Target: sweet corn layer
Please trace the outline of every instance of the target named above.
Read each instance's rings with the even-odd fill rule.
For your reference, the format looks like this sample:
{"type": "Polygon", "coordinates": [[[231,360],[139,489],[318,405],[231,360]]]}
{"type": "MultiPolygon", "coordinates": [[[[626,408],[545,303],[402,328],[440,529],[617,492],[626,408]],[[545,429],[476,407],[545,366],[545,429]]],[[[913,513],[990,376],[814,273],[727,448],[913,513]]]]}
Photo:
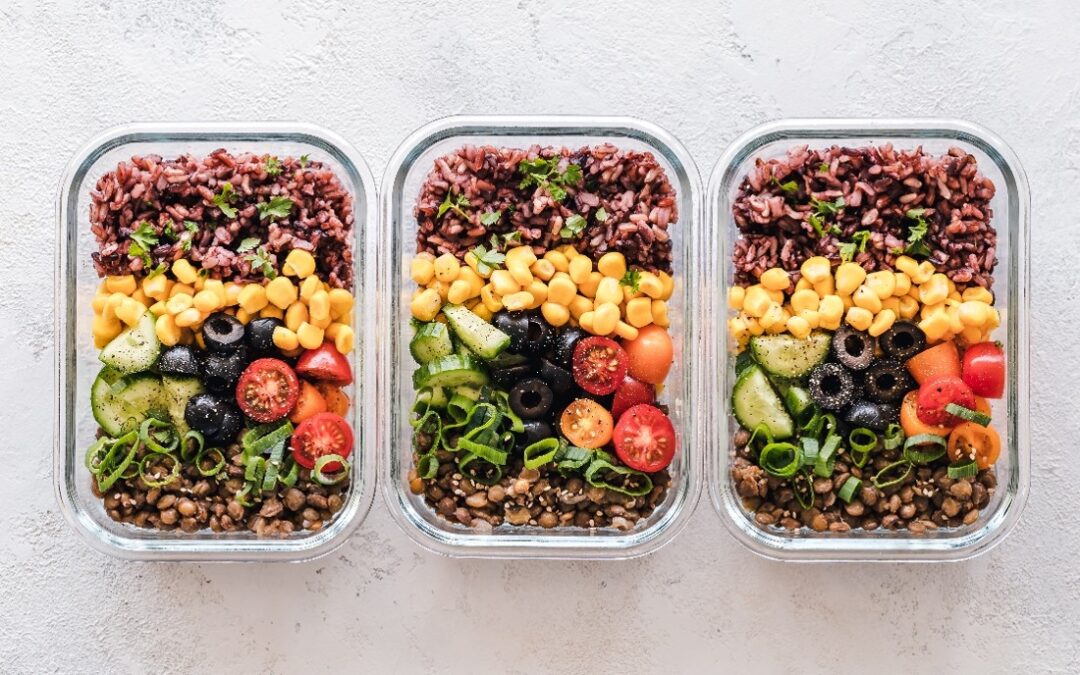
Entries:
{"type": "Polygon", "coordinates": [[[828,258],[818,256],[807,259],[800,267],[801,279],[792,287],[789,273],[779,268],[771,268],[762,273],[758,285],[728,288],[727,307],[738,314],[729,319],[729,332],[741,350],[753,335],[788,332],[803,339],[815,328],[836,330],[844,323],[878,336],[886,332],[898,320],[915,321],[924,330],[930,343],[956,338],[967,344],[987,340],[1001,321],[991,292],[981,287],[970,287],[960,292],[954,283],[927,261],[918,262],[907,256],[900,256],[895,263],[896,271],[879,271],[868,273],[857,263],[843,263],[833,269],[828,258]]]}

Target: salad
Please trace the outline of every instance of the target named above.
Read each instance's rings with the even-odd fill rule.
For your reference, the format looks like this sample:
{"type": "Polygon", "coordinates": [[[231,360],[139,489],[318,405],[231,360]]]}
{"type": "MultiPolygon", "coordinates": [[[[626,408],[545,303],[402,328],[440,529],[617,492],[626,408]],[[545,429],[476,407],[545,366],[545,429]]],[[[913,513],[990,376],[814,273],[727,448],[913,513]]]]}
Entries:
{"type": "Polygon", "coordinates": [[[1001,343],[993,341],[1001,319],[992,292],[996,234],[991,224],[994,184],[978,173],[975,158],[956,148],[941,157],[884,146],[856,148],[794,148],[783,159],[761,160],[739,187],[732,211],[740,235],[734,248],[735,281],[727,295],[735,382],[731,394],[733,423],[731,481],[758,526],[796,531],[905,530],[913,534],[974,524],[998,485],[993,466],[1002,451],[991,402],[1005,395],[1006,361],[1001,343]]]}
{"type": "Polygon", "coordinates": [[[411,300],[414,405],[412,413],[414,465],[408,476],[410,490],[445,520],[482,530],[523,526],[632,529],[663,501],[671,480],[667,469],[678,451],[678,437],[661,394],[675,355],[666,309],[677,282],[672,276],[669,225],[677,220],[674,189],[652,154],[599,145],[577,149],[552,147],[508,148],[467,146],[437,160],[416,201],[417,249],[409,270],[416,287],[411,300]]]}
{"type": "Polygon", "coordinates": [[[353,431],[346,419],[350,406],[352,331],[352,200],[331,170],[311,159],[219,151],[204,157],[135,156],[100,178],[92,195],[91,226],[99,246],[92,259],[103,282],[93,300],[92,336],[102,365],[90,389],[90,407],[98,426],[97,439],[87,450],[85,462],[93,489],[111,519],[134,526],[167,530],[229,532],[248,530],[267,536],[323,528],[342,507],[349,484],[353,431]]]}

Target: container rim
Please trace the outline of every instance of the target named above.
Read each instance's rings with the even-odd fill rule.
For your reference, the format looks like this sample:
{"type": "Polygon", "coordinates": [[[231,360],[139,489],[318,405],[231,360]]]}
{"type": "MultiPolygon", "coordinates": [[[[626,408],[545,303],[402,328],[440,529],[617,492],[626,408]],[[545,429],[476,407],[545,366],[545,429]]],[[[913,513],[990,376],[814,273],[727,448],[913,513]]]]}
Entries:
{"type": "MultiPolygon", "coordinates": [[[[72,486],[64,477],[66,445],[74,442],[68,431],[75,426],[64,408],[71,398],[65,383],[70,369],[67,357],[77,351],[65,330],[68,307],[78,275],[64,275],[73,263],[68,252],[77,235],[70,219],[79,200],[77,187],[91,166],[105,153],[131,143],[192,141],[233,143],[286,141],[307,144],[326,152],[345,169],[348,175],[340,177],[353,194],[357,214],[369,227],[376,222],[377,194],[373,176],[363,156],[339,134],[315,124],[283,121],[211,121],[207,122],[136,122],[117,125],[98,133],[80,147],[64,167],[57,190],[56,209],[56,254],[53,272],[54,302],[54,392],[52,484],[64,520],[94,549],[119,559],[146,562],[300,562],[323,556],[340,547],[368,515],[374,496],[378,474],[373,432],[367,424],[356,424],[374,402],[374,373],[357,358],[352,361],[362,367],[363,377],[358,379],[358,401],[354,402],[352,421],[363,444],[364,461],[354,463],[354,481],[350,490],[355,492],[327,529],[301,538],[239,540],[223,536],[172,540],[132,539],[116,535],[100,527],[92,517],[77,506],[72,486]]],[[[366,290],[373,287],[374,271],[360,262],[371,259],[372,239],[363,228],[354,226],[354,287],[366,290]]],[[[373,328],[366,325],[357,353],[369,354],[371,350],[373,328]]]]}
{"type": "MultiPolygon", "coordinates": [[[[956,539],[907,537],[881,538],[822,537],[818,538],[781,536],[761,530],[749,531],[739,523],[747,520],[741,506],[726,498],[721,482],[730,480],[724,471],[728,449],[726,427],[727,415],[716,417],[706,474],[711,503],[730,533],[740,544],[761,557],[784,562],[955,562],[977,557],[1000,543],[1014,528],[1026,506],[1030,490],[1029,379],[1030,324],[1027,311],[1029,300],[1030,196],[1028,180],[1018,156],[1002,138],[982,125],[954,118],[784,118],[760,124],[738,136],[728,146],[711,172],[706,194],[708,233],[718,239],[709,243],[709,251],[719,251],[718,265],[727,264],[727,197],[723,190],[740,164],[764,145],[778,140],[809,141],[835,138],[937,140],[953,140],[965,143],[986,154],[1003,175],[1008,198],[1004,225],[1009,233],[1009,259],[1002,261],[1009,269],[1007,333],[1008,385],[1006,396],[1009,423],[1014,424],[1016,474],[999,485],[1015,485],[1015,491],[1006,492],[996,512],[977,530],[956,539]],[[881,546],[887,542],[902,543],[905,548],[881,546]]],[[[727,329],[721,326],[718,338],[710,340],[709,348],[720,347],[711,362],[716,382],[725,383],[727,363],[727,329]]],[[[726,305],[714,296],[712,307],[715,317],[727,317],[726,305]]],[[[725,397],[716,402],[726,409],[725,397]]]]}
{"type": "MultiPolygon", "coordinates": [[[[667,514],[646,530],[602,537],[548,535],[462,536],[433,527],[425,520],[411,518],[401,490],[394,480],[390,445],[397,442],[397,429],[385,430],[391,423],[380,417],[379,446],[387,456],[380,457],[380,478],[382,495],[394,521],[411,540],[426,551],[454,557],[514,559],[628,559],[647,555],[667,544],[683,530],[697,505],[702,489],[705,449],[691,400],[684,413],[688,425],[694,430],[695,446],[687,460],[688,485],[667,514]]],[[[673,135],[653,123],[627,116],[552,115],[451,115],[428,122],[407,136],[389,159],[381,184],[380,240],[394,242],[394,222],[396,198],[407,168],[432,145],[449,138],[476,136],[562,136],[621,137],[646,143],[683,176],[674,176],[681,191],[687,189],[690,207],[687,247],[701,251],[702,211],[700,174],[690,154],[673,135]]],[[[392,255],[379,256],[379,325],[383,327],[383,338],[393,337],[395,329],[392,286],[396,265],[392,255]]],[[[379,355],[379,391],[393,397],[391,365],[395,355],[387,343],[379,355]]],[[[685,342],[689,354],[697,354],[702,341],[699,332],[702,321],[688,320],[685,342]]],[[[686,298],[698,302],[699,282],[691,275],[687,275],[686,298]]],[[[702,378],[691,376],[691,390],[702,383],[702,378]]]]}

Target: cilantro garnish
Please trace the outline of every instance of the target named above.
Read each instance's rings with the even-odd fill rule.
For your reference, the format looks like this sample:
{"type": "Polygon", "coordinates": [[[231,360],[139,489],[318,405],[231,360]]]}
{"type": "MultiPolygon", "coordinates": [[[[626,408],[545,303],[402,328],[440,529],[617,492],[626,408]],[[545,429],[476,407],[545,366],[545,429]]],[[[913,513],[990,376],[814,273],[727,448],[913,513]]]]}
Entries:
{"type": "Polygon", "coordinates": [[[823,238],[830,234],[835,235],[841,234],[839,227],[834,224],[829,224],[827,227],[824,219],[820,215],[814,214],[807,215],[806,221],[813,227],[819,238],[823,238]]]}
{"type": "Polygon", "coordinates": [[[504,245],[512,243],[516,244],[520,244],[522,235],[520,231],[516,230],[503,236],[504,245]]]}
{"type": "Polygon", "coordinates": [[[594,217],[597,222],[606,222],[608,219],[608,214],[604,208],[600,207],[594,212],[594,217]]]}
{"type": "Polygon", "coordinates": [[[308,153],[300,156],[299,160],[299,164],[302,169],[306,168],[309,163],[310,159],[308,153]]]}
{"type": "Polygon", "coordinates": [[[257,237],[249,237],[242,240],[236,250],[239,253],[244,253],[256,249],[260,244],[261,240],[257,237]]]}
{"type": "Polygon", "coordinates": [[[819,165],[818,172],[822,174],[828,174],[830,171],[830,164],[824,161],[819,165]]]}
{"type": "Polygon", "coordinates": [[[162,262],[157,265],[158,266],[149,273],[147,278],[153,278],[165,272],[167,268],[166,262],[162,262]]]}
{"type": "Polygon", "coordinates": [[[184,252],[190,251],[192,244],[193,237],[199,232],[199,224],[190,220],[185,220],[183,224],[185,230],[189,235],[181,240],[181,247],[184,252]]]}
{"type": "Polygon", "coordinates": [[[230,219],[235,219],[237,215],[237,210],[231,205],[237,201],[238,196],[235,192],[230,182],[226,182],[221,185],[221,191],[213,197],[212,201],[214,205],[218,207],[225,216],[230,219]]]}
{"type": "MultiPolygon", "coordinates": [[[[261,271],[265,277],[272,280],[278,275],[271,262],[270,256],[264,246],[259,246],[255,252],[244,257],[251,263],[252,267],[261,271]]],[[[240,245],[242,246],[250,240],[246,239],[240,245]]]]}
{"type": "Polygon", "coordinates": [[[914,220],[915,224],[909,227],[907,242],[904,252],[914,255],[926,257],[930,255],[931,251],[925,240],[928,231],[929,223],[924,217],[926,209],[922,208],[918,208],[908,210],[905,215],[910,219],[914,220]]]}
{"type": "Polygon", "coordinates": [[[259,220],[270,219],[284,218],[288,216],[293,206],[293,201],[287,197],[273,196],[269,203],[260,203],[256,205],[259,216],[259,220]]]}
{"type": "Polygon", "coordinates": [[[639,270],[635,269],[628,269],[620,281],[620,285],[630,288],[631,291],[635,293],[639,291],[639,286],[641,274],[639,270]]]}
{"type": "Polygon", "coordinates": [[[159,242],[159,237],[151,224],[147,221],[141,221],[138,226],[129,236],[131,240],[128,250],[128,255],[142,258],[146,268],[152,267],[153,262],[150,252],[159,242]]]}
{"type": "Polygon", "coordinates": [[[173,221],[169,220],[166,224],[163,229],[163,236],[173,241],[177,241],[177,234],[174,225],[173,221]]]}
{"type": "Polygon", "coordinates": [[[559,235],[564,239],[572,239],[581,233],[587,225],[586,219],[579,214],[573,214],[564,221],[564,225],[560,230],[559,235]]]}
{"type": "Polygon", "coordinates": [[[469,216],[462,208],[470,206],[469,200],[463,193],[453,197],[449,189],[443,201],[440,205],[437,212],[437,219],[442,218],[447,211],[452,210],[458,214],[462,218],[467,220],[469,216]]]}
{"type": "Polygon", "coordinates": [[[811,204],[817,214],[822,216],[835,215],[845,206],[845,202],[842,196],[833,201],[826,201],[811,197],[811,204]]]}
{"type": "Polygon", "coordinates": [[[492,242],[493,246],[490,250],[481,245],[475,247],[469,252],[476,258],[477,264],[477,271],[483,276],[488,276],[500,266],[505,260],[506,256],[497,250],[496,241],[492,242]]]}
{"type": "Polygon", "coordinates": [[[484,213],[480,218],[481,225],[490,226],[497,224],[500,220],[502,216],[502,210],[497,210],[484,213]]]}
{"type": "Polygon", "coordinates": [[[857,253],[864,253],[871,234],[869,230],[861,230],[854,233],[851,241],[840,245],[840,255],[842,260],[846,262],[852,261],[857,253]]]}
{"type": "Polygon", "coordinates": [[[771,179],[771,183],[775,185],[789,197],[797,196],[799,190],[798,183],[794,180],[790,180],[783,183],[779,182],[775,175],[771,179]]]}
{"type": "Polygon", "coordinates": [[[266,173],[271,176],[276,176],[280,174],[282,170],[282,165],[279,159],[275,156],[268,156],[265,165],[266,173]]]}
{"type": "Polygon", "coordinates": [[[546,190],[553,200],[560,202],[566,198],[567,194],[566,187],[580,185],[584,179],[580,166],[571,162],[563,172],[559,172],[558,167],[560,162],[559,158],[546,159],[539,157],[532,160],[525,160],[519,163],[518,170],[524,176],[519,184],[519,189],[524,189],[530,187],[540,187],[546,190]]]}

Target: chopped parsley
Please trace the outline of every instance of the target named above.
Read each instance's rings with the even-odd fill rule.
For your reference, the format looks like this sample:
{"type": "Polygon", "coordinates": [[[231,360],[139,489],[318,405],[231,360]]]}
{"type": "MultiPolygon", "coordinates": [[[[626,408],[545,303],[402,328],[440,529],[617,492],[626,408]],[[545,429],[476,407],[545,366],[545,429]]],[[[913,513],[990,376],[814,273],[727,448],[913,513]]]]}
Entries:
{"type": "Polygon", "coordinates": [[[503,236],[504,246],[511,243],[516,244],[520,244],[522,235],[520,231],[516,230],[503,236]]]}
{"type": "Polygon", "coordinates": [[[560,202],[566,198],[567,194],[566,187],[580,185],[584,179],[580,166],[571,162],[564,171],[559,172],[558,167],[561,158],[547,159],[540,157],[532,160],[524,160],[519,165],[517,170],[524,175],[519,184],[519,189],[524,189],[530,187],[540,187],[546,190],[555,201],[560,202]]]}
{"type": "Polygon", "coordinates": [[[446,212],[452,210],[462,218],[467,220],[469,216],[463,209],[471,205],[468,198],[463,193],[456,196],[452,196],[449,190],[438,209],[436,218],[440,219],[444,216],[446,212]]]}
{"type": "Polygon", "coordinates": [[[475,247],[469,252],[476,258],[477,266],[477,271],[483,276],[488,276],[500,266],[505,260],[506,256],[498,251],[497,242],[493,234],[493,245],[490,250],[481,245],[475,247]]]}
{"type": "Polygon", "coordinates": [[[242,240],[236,250],[239,253],[245,253],[256,249],[260,244],[261,240],[257,237],[249,237],[242,240]]]}
{"type": "Polygon", "coordinates": [[[185,231],[190,235],[181,239],[180,243],[182,250],[186,252],[191,250],[192,242],[194,237],[199,231],[199,224],[190,220],[185,220],[183,224],[185,231]]]}
{"type": "Polygon", "coordinates": [[[275,156],[268,156],[265,165],[266,173],[271,176],[278,176],[282,170],[282,165],[279,159],[275,156]]]}
{"type": "Polygon", "coordinates": [[[149,273],[147,278],[153,278],[165,272],[167,268],[167,264],[164,262],[162,262],[157,265],[158,266],[149,273]]]}
{"type": "Polygon", "coordinates": [[[813,227],[819,238],[825,238],[828,234],[837,235],[841,234],[841,230],[834,224],[827,224],[822,216],[815,214],[811,214],[807,216],[806,221],[813,227]]]}
{"type": "Polygon", "coordinates": [[[635,269],[628,269],[620,281],[620,285],[627,287],[633,292],[636,293],[639,291],[639,287],[641,275],[639,270],[635,269]]]}
{"type": "Polygon", "coordinates": [[[293,201],[287,197],[273,196],[269,203],[260,203],[256,205],[259,216],[259,220],[284,218],[288,216],[293,206],[293,201]]]}
{"type": "Polygon", "coordinates": [[[914,220],[916,224],[910,225],[908,233],[907,244],[903,252],[913,255],[926,257],[930,255],[931,251],[925,240],[928,231],[929,223],[924,217],[926,209],[922,208],[917,208],[908,210],[905,215],[910,219],[914,220]]]}
{"type": "Polygon", "coordinates": [[[594,217],[597,222],[606,222],[608,219],[608,214],[604,208],[602,206],[594,212],[594,217]]]}
{"type": "MultiPolygon", "coordinates": [[[[260,270],[265,277],[272,280],[278,275],[272,264],[270,256],[264,246],[259,246],[255,252],[244,257],[251,265],[255,269],[260,270]]],[[[246,239],[240,244],[242,246],[251,239],[246,239]]]]}
{"type": "Polygon", "coordinates": [[[481,225],[490,226],[497,224],[500,220],[502,216],[502,210],[497,210],[484,213],[480,218],[481,225]]]}
{"type": "Polygon", "coordinates": [[[128,250],[128,255],[138,257],[142,259],[146,268],[152,267],[153,262],[150,252],[159,242],[159,237],[151,224],[147,221],[141,221],[138,226],[129,236],[131,240],[128,250]]]}
{"type": "Polygon", "coordinates": [[[166,224],[163,229],[163,236],[173,241],[177,241],[177,234],[174,225],[173,221],[169,220],[166,224]]]}
{"type": "Polygon", "coordinates": [[[789,197],[797,196],[799,190],[798,183],[794,180],[790,180],[783,183],[780,183],[774,175],[770,181],[775,185],[789,197]]]}
{"type": "Polygon", "coordinates": [[[811,204],[817,214],[821,216],[836,215],[845,206],[845,202],[842,196],[833,201],[826,201],[811,197],[811,204]]]}
{"type": "Polygon", "coordinates": [[[846,262],[852,261],[857,253],[864,253],[871,234],[869,230],[861,230],[854,233],[851,241],[840,245],[840,255],[842,260],[846,262]]]}
{"type": "Polygon", "coordinates": [[[213,197],[212,203],[218,207],[225,216],[230,219],[235,219],[237,215],[237,210],[231,205],[237,201],[238,196],[235,192],[230,182],[226,182],[221,185],[221,191],[213,197]]]}
{"type": "Polygon", "coordinates": [[[564,221],[564,224],[559,233],[563,239],[571,239],[577,236],[585,229],[587,222],[585,218],[579,214],[573,214],[564,221]]]}
{"type": "Polygon", "coordinates": [[[310,159],[308,153],[300,156],[299,160],[299,164],[302,169],[304,169],[309,165],[310,159]]]}
{"type": "Polygon", "coordinates": [[[830,171],[830,164],[824,161],[819,165],[818,172],[822,174],[828,174],[830,171]]]}

